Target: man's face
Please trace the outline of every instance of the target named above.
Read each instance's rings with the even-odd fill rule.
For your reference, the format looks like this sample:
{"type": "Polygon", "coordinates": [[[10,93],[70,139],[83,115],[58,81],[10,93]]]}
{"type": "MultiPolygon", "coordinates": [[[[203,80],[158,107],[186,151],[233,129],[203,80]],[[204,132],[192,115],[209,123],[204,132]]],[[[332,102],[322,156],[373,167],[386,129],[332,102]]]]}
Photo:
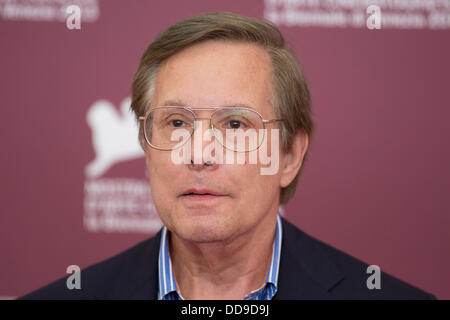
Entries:
{"type": "MultiPolygon", "coordinates": [[[[178,236],[186,240],[201,242],[226,241],[245,233],[256,227],[270,215],[276,213],[278,208],[281,171],[271,175],[261,175],[259,162],[255,164],[214,164],[210,166],[199,164],[175,164],[171,159],[171,151],[161,151],[148,147],[146,151],[146,161],[149,172],[151,189],[154,203],[163,223],[178,236]],[[186,195],[191,190],[219,194],[202,196],[186,195]]],[[[151,108],[175,103],[195,107],[212,107],[246,105],[260,113],[264,119],[272,119],[276,118],[271,102],[271,79],[272,75],[270,59],[267,53],[258,46],[251,44],[216,41],[208,41],[187,48],[173,56],[161,65],[157,74],[151,108]]],[[[209,117],[212,111],[195,111],[198,117],[209,117]]],[[[209,126],[209,121],[201,120],[204,132],[209,126]]],[[[280,153],[280,169],[283,164],[284,155],[280,153]]],[[[270,124],[265,128],[277,128],[277,124],[270,124]]]]}

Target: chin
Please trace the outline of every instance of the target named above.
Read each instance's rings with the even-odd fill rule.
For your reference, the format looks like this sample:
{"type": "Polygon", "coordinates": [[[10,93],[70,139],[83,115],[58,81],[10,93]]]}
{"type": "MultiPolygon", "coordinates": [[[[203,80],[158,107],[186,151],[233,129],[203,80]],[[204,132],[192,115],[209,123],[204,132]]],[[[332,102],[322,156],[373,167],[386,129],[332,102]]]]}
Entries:
{"type": "Polygon", "coordinates": [[[199,243],[209,243],[216,242],[225,241],[231,237],[233,233],[233,227],[223,221],[218,221],[218,219],[206,219],[197,217],[192,219],[193,221],[184,221],[175,231],[179,237],[180,237],[184,240],[199,243]]]}
{"type": "Polygon", "coordinates": [[[203,233],[197,232],[199,233],[194,233],[189,235],[189,237],[185,240],[196,243],[210,243],[221,242],[227,239],[227,238],[222,235],[211,232],[207,233],[203,233]]]}

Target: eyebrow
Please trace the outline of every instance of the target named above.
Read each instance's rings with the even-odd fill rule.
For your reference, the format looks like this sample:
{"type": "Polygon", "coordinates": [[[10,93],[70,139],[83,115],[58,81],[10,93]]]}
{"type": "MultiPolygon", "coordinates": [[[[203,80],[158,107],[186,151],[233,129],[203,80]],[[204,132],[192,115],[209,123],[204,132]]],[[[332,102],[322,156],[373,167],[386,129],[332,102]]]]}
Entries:
{"type": "MultiPolygon", "coordinates": [[[[190,107],[195,107],[195,106],[184,103],[180,100],[176,99],[174,100],[172,99],[164,101],[162,104],[158,105],[161,106],[171,106],[190,107]]],[[[247,104],[238,102],[237,103],[233,103],[219,106],[216,107],[241,107],[245,108],[254,109],[247,104]]]]}
{"type": "Polygon", "coordinates": [[[161,106],[186,106],[188,105],[184,104],[179,100],[166,100],[165,102],[160,105],[161,106]]]}

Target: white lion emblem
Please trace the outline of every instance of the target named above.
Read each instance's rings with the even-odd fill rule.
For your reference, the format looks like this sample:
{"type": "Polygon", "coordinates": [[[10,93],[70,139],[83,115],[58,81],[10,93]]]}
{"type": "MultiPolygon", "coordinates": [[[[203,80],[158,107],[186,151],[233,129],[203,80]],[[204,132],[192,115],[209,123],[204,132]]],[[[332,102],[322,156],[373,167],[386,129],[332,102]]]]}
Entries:
{"type": "Polygon", "coordinates": [[[99,100],[92,105],[87,113],[87,122],[91,129],[92,133],[92,142],[95,153],[95,159],[86,166],[85,172],[88,177],[95,178],[106,172],[110,167],[119,162],[138,158],[144,155],[143,151],[138,142],[138,128],[134,117],[130,110],[131,99],[126,97],[121,104],[119,113],[113,104],[105,100],[99,100]]]}

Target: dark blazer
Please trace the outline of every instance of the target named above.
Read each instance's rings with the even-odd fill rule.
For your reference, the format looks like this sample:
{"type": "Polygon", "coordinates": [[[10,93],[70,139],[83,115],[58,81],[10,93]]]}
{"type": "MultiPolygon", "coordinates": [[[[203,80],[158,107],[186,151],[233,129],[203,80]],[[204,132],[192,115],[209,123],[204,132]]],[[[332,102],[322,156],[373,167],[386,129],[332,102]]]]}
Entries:
{"type": "MultiPolygon", "coordinates": [[[[278,290],[273,299],[436,299],[433,295],[412,286],[385,273],[381,272],[381,289],[368,289],[366,283],[368,277],[367,270],[367,264],[308,235],[282,218],[283,234],[278,285],[278,290]]],[[[81,271],[81,289],[67,289],[65,277],[25,296],[21,299],[157,299],[158,287],[158,261],[161,230],[156,236],[138,244],[131,248],[111,258],[87,268],[81,271]]]]}

